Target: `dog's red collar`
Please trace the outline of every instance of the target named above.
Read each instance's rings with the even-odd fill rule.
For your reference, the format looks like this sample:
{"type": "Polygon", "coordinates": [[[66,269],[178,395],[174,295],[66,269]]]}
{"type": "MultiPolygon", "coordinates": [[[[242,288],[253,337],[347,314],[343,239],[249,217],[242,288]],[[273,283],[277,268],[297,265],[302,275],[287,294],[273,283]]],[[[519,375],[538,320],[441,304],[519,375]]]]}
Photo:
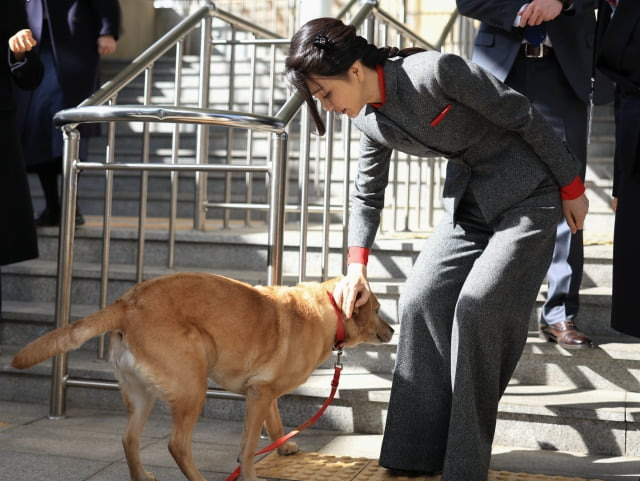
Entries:
{"type": "Polygon", "coordinates": [[[337,326],[335,340],[333,347],[333,350],[338,351],[342,351],[345,343],[345,337],[344,318],[342,312],[340,308],[337,304],[333,295],[331,292],[327,291],[328,296],[335,311],[337,316],[337,326]]]}

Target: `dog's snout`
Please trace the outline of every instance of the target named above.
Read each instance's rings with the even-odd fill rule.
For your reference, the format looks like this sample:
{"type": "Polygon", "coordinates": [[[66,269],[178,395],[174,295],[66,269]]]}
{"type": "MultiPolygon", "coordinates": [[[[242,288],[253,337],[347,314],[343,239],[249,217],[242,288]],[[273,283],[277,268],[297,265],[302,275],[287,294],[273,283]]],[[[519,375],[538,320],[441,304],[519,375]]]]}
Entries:
{"type": "Polygon", "coordinates": [[[390,341],[394,333],[394,329],[388,324],[386,322],[382,321],[382,322],[384,329],[380,330],[377,334],[377,336],[380,341],[381,342],[386,343],[390,341]]]}

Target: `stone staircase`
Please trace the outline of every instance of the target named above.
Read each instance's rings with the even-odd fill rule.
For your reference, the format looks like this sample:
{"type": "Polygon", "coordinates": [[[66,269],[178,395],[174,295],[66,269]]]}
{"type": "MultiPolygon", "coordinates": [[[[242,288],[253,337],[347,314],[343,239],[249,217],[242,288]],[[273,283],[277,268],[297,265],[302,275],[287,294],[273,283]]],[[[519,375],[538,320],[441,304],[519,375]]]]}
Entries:
{"type": "MultiPolygon", "coordinates": [[[[530,337],[511,385],[500,404],[496,444],[599,454],[640,456],[640,348],[635,339],[618,334],[609,327],[613,217],[608,205],[611,180],[613,125],[610,105],[597,108],[587,179],[591,210],[585,233],[585,273],[581,295],[582,307],[577,323],[597,344],[596,350],[568,351],[538,339],[536,331],[538,312],[532,312],[530,337]]],[[[49,400],[51,365],[50,361],[22,373],[7,367],[11,357],[22,345],[53,327],[58,229],[44,228],[39,231],[40,258],[2,268],[3,310],[0,325],[0,399],[23,402],[45,403],[49,400]]],[[[176,239],[176,269],[167,268],[167,230],[149,228],[145,239],[145,279],[177,270],[206,270],[252,283],[266,282],[266,234],[261,224],[236,229],[222,230],[213,218],[207,232],[194,232],[190,226],[192,177],[181,174],[179,224],[176,239]]],[[[380,433],[383,429],[396,346],[396,337],[388,346],[363,346],[345,352],[342,361],[345,367],[336,399],[317,423],[318,427],[365,433],[380,433]]],[[[72,286],[72,320],[97,310],[99,299],[101,241],[102,179],[99,174],[82,175],[79,188],[80,206],[87,219],[86,225],[78,228],[74,250],[74,278],[72,286]]],[[[428,233],[387,233],[379,236],[371,255],[369,276],[387,317],[397,323],[397,300],[402,284],[428,233]]],[[[111,301],[135,283],[136,228],[130,216],[138,210],[135,195],[139,180],[133,173],[116,177],[109,291],[111,301]]],[[[307,383],[280,400],[284,424],[296,426],[315,412],[329,393],[334,359],[329,359],[307,383]]],[[[69,376],[101,380],[114,380],[109,364],[96,358],[96,340],[70,355],[69,376]]],[[[67,407],[84,406],[122,410],[119,394],[112,390],[70,388],[67,397],[67,407]]],[[[168,210],[166,177],[150,175],[149,221],[163,227],[168,210]]],[[[290,223],[285,234],[284,283],[293,283],[296,277],[299,243],[298,224],[290,223]]],[[[244,402],[226,399],[208,399],[202,416],[229,419],[242,419],[244,402]]],[[[342,233],[338,224],[330,230],[330,273],[340,273],[342,233]]],[[[312,266],[320,265],[323,237],[318,227],[312,226],[307,263],[312,266]]],[[[134,135],[119,142],[118,155],[135,157],[137,148],[134,135]]],[[[41,205],[39,184],[31,179],[37,210],[41,205]]],[[[161,157],[164,145],[156,145],[151,150],[161,157]]],[[[220,186],[213,180],[209,189],[215,195],[220,186]]],[[[541,288],[538,309],[544,298],[545,287],[541,288]]],[[[188,138],[182,147],[192,148],[188,138]]]]}

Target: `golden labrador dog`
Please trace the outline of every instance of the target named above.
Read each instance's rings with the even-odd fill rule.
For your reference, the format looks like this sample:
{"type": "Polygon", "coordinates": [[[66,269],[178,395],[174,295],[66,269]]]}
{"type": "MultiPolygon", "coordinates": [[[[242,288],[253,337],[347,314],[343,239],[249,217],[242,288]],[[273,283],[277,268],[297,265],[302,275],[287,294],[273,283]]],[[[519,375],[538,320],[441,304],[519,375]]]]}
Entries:
{"type": "MultiPolygon", "coordinates": [[[[378,316],[379,305],[374,295],[348,319],[344,319],[330,294],[338,279],[317,283],[303,283],[293,287],[275,286],[271,287],[255,286],[220,276],[202,273],[180,273],[157,278],[137,284],[111,305],[96,313],[46,334],[25,346],[13,359],[12,366],[19,369],[27,368],[55,355],[77,348],[92,337],[111,331],[111,358],[129,419],[123,442],[131,479],[135,481],[150,481],[156,478],[143,467],[140,457],[140,437],[147,417],[158,396],[169,404],[173,420],[173,429],[168,448],[179,467],[189,481],[206,481],[193,462],[191,447],[192,433],[205,401],[208,376],[226,390],[246,395],[246,413],[239,457],[242,473],[246,481],[257,481],[254,458],[262,425],[266,425],[271,440],[278,440],[284,433],[277,405],[277,398],[305,382],[317,366],[329,357],[335,342],[338,323],[344,321],[344,347],[350,347],[362,343],[389,342],[394,330],[378,316]]],[[[295,443],[287,442],[278,449],[279,454],[291,454],[299,450],[295,443]]]]}

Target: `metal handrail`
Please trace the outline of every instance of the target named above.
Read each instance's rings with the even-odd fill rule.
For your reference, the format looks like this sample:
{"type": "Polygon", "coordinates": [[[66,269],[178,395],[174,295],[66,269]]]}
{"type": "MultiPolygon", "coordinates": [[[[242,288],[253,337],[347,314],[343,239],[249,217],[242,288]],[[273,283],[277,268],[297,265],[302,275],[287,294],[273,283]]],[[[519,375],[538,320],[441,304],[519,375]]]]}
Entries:
{"type": "Polygon", "coordinates": [[[150,47],[133,60],[129,65],[110,80],[106,82],[89,97],[78,105],[78,107],[97,105],[103,104],[116,95],[128,84],[173,47],[182,39],[199,25],[202,20],[208,16],[216,17],[255,35],[269,39],[279,39],[280,37],[275,33],[251,23],[228,12],[218,9],[212,1],[201,7],[182,20],[161,37],[150,47]]]}
{"type": "Polygon", "coordinates": [[[447,22],[438,40],[437,47],[440,51],[445,42],[447,37],[449,36],[453,29],[455,23],[459,16],[459,13],[457,9],[454,9],[447,22]]]}
{"type": "MultiPolygon", "coordinates": [[[[81,170],[104,170],[107,174],[107,183],[112,185],[112,172],[116,170],[134,170],[142,172],[142,179],[138,242],[137,280],[142,280],[145,207],[147,175],[151,170],[164,170],[174,172],[189,170],[199,173],[216,170],[221,171],[264,172],[271,176],[267,271],[268,282],[272,284],[281,282],[284,221],[284,184],[287,155],[287,136],[282,122],[275,118],[260,115],[208,109],[209,65],[206,61],[201,66],[201,84],[198,108],[149,105],[101,105],[114,101],[121,90],[140,74],[145,73],[145,103],[149,104],[151,89],[151,70],[154,62],[170,49],[177,45],[176,62],[181,55],[184,39],[198,24],[202,24],[201,41],[201,59],[209,58],[211,50],[211,17],[214,13],[228,21],[248,27],[245,21],[215,9],[214,5],[210,3],[179,23],[150,48],[144,52],[127,67],[77,107],[59,112],[54,116],[54,123],[63,130],[64,139],[63,168],[63,197],[59,241],[57,286],[56,295],[56,328],[68,324],[70,316],[73,245],[78,175],[81,170]],[[150,122],[196,124],[198,128],[197,160],[206,157],[208,148],[207,127],[212,125],[270,132],[272,136],[272,162],[267,166],[210,165],[205,163],[159,165],[147,163],[149,154],[148,141],[150,122]],[[113,123],[122,121],[139,121],[144,123],[143,163],[131,164],[113,164],[113,123]],[[110,123],[107,163],[80,162],[78,155],[80,138],[76,126],[85,123],[110,123]]],[[[92,380],[70,378],[67,373],[68,357],[66,353],[53,358],[50,409],[50,418],[55,419],[64,417],[66,409],[66,390],[68,386],[97,387],[92,380]]],[[[110,219],[105,219],[104,238],[108,246],[110,219]]],[[[229,394],[208,390],[206,395],[229,398],[229,394]]],[[[248,29],[264,35],[276,36],[265,30],[258,27],[248,29]]],[[[102,286],[101,307],[106,303],[106,289],[102,286]]],[[[103,263],[109,259],[108,253],[103,251],[103,263]]],[[[105,213],[110,202],[105,197],[105,213]]],[[[98,352],[104,351],[102,338],[98,352]]],[[[107,270],[103,264],[103,280],[107,270]]]]}
{"type": "Polygon", "coordinates": [[[383,10],[378,7],[374,11],[374,16],[392,25],[398,32],[412,40],[416,44],[424,48],[431,50],[439,50],[439,46],[437,47],[413,32],[395,18],[383,10]]]}
{"type": "Polygon", "coordinates": [[[79,107],[103,104],[115,96],[128,84],[143,72],[163,55],[172,48],[190,32],[199,25],[202,20],[207,17],[213,15],[216,10],[214,3],[210,3],[199,8],[192,14],[181,21],[172,28],[150,47],[143,52],[137,57],[125,68],[110,80],[105,83],[89,97],[78,105],[79,107]]]}
{"type": "MultiPolygon", "coordinates": [[[[71,285],[78,176],[82,170],[102,170],[109,172],[116,170],[134,170],[146,173],[151,170],[176,171],[222,171],[265,172],[271,174],[268,244],[267,275],[269,284],[280,283],[282,276],[282,263],[284,220],[284,185],[287,156],[287,135],[280,122],[255,115],[242,115],[231,112],[212,113],[199,109],[118,106],[114,107],[99,106],[72,109],[56,114],[56,123],[63,128],[64,145],[63,162],[63,193],[58,253],[58,273],[56,295],[56,328],[63,327],[69,323],[71,300],[71,285]],[[76,128],[66,128],[79,123],[125,120],[132,119],[148,122],[154,122],[210,124],[266,130],[272,132],[272,162],[265,166],[254,165],[204,164],[154,164],[144,163],[126,164],[81,162],[78,157],[80,137],[76,128]]],[[[63,353],[53,358],[50,409],[49,418],[58,419],[65,417],[66,405],[66,387],[71,386],[94,388],[99,386],[93,380],[69,378],[68,373],[68,353],[63,353]]],[[[225,393],[208,390],[207,395],[213,397],[230,397],[225,393]]],[[[139,216],[139,231],[142,227],[143,218],[139,216]]],[[[138,281],[143,277],[139,266],[138,281]]],[[[142,249],[137,252],[140,258],[142,249]]]]}
{"type": "Polygon", "coordinates": [[[225,11],[218,9],[214,5],[215,13],[215,17],[219,18],[236,27],[240,28],[244,31],[251,33],[259,37],[275,39],[281,38],[281,36],[267,29],[261,27],[242,18],[225,11]]]}
{"type": "Polygon", "coordinates": [[[58,112],[54,117],[54,125],[67,131],[72,130],[80,123],[91,123],[115,121],[134,121],[220,125],[226,127],[236,127],[280,133],[284,130],[285,126],[283,122],[276,118],[257,114],[211,109],[154,105],[146,106],[121,104],[114,106],[89,106],[72,108],[58,112]]]}

